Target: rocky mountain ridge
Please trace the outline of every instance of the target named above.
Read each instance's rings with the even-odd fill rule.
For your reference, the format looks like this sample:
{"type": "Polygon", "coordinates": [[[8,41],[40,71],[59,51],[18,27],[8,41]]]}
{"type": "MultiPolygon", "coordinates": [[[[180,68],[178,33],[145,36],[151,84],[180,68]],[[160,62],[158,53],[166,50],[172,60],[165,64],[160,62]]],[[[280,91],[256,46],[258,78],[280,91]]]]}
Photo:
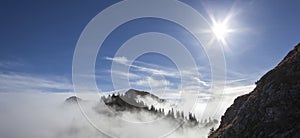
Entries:
{"type": "Polygon", "coordinates": [[[218,137],[223,138],[231,137],[235,138],[246,137],[300,137],[300,65],[300,42],[293,50],[289,52],[285,58],[273,69],[264,75],[260,80],[256,82],[256,88],[248,94],[240,96],[235,99],[234,103],[230,106],[222,117],[220,126],[217,130],[211,133],[210,138],[218,137]]]}

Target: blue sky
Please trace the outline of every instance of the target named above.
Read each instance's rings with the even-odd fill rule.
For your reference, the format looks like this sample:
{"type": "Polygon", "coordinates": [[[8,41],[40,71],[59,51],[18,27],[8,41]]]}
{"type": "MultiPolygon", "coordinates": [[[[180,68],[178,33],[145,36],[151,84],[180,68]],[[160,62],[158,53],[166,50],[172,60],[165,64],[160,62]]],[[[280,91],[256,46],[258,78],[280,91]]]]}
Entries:
{"type": "MultiPolygon", "coordinates": [[[[0,15],[1,19],[0,26],[1,43],[0,52],[0,92],[31,91],[54,92],[63,92],[72,91],[72,65],[73,55],[78,38],[85,27],[93,17],[106,8],[120,1],[113,0],[89,1],[11,1],[0,1],[0,15]]],[[[229,1],[209,0],[205,1],[193,0],[182,1],[195,9],[204,16],[207,21],[212,25],[212,15],[216,21],[220,22],[225,19],[228,15],[232,15],[228,24],[229,27],[236,30],[226,36],[226,44],[224,51],[226,61],[228,85],[230,89],[250,86],[267,71],[273,68],[300,40],[300,16],[299,1],[282,1],[278,0],[250,1],[229,1]]],[[[112,90],[109,71],[112,61],[120,63],[126,63],[126,59],[117,58],[113,59],[115,53],[122,44],[128,39],[137,34],[148,32],[158,32],[168,34],[182,42],[191,52],[197,60],[197,65],[202,68],[199,69],[200,76],[198,84],[205,89],[207,88],[206,83],[210,82],[209,62],[202,47],[197,45],[196,40],[185,30],[181,27],[171,22],[165,20],[153,18],[145,18],[131,21],[124,24],[113,31],[105,41],[100,50],[97,57],[96,68],[97,83],[104,91],[108,91],[112,90]]],[[[168,89],[175,89],[180,80],[176,77],[176,66],[167,58],[157,54],[147,54],[135,60],[134,65],[131,69],[132,74],[130,80],[134,88],[143,89],[148,89],[146,82],[153,82],[153,85],[158,86],[158,84],[169,84],[168,89]],[[162,75],[154,76],[150,74],[156,71],[159,71],[167,81],[160,82],[162,75]],[[135,75],[141,78],[134,78],[135,75]]]]}

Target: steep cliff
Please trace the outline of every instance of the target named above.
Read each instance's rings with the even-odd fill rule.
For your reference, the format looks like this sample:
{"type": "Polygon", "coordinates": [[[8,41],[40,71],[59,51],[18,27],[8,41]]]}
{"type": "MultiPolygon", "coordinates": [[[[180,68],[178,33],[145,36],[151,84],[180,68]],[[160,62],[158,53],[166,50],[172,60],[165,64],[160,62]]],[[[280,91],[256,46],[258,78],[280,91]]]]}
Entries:
{"type": "Polygon", "coordinates": [[[209,136],[210,138],[219,137],[223,138],[232,137],[300,137],[300,44],[298,44],[276,67],[264,75],[256,84],[256,88],[251,92],[249,94],[243,95],[235,99],[234,103],[227,109],[226,113],[222,116],[221,123],[218,129],[209,136]]]}

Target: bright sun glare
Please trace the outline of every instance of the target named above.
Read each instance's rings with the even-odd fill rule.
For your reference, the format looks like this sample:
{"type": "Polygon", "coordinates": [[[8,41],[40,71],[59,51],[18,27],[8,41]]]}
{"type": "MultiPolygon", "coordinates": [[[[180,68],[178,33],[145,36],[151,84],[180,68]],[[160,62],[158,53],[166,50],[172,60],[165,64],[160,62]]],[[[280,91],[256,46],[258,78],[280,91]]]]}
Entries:
{"type": "Polygon", "coordinates": [[[224,40],[226,36],[230,31],[230,30],[227,26],[226,24],[222,23],[215,23],[212,28],[214,33],[218,39],[224,41],[224,40]]]}

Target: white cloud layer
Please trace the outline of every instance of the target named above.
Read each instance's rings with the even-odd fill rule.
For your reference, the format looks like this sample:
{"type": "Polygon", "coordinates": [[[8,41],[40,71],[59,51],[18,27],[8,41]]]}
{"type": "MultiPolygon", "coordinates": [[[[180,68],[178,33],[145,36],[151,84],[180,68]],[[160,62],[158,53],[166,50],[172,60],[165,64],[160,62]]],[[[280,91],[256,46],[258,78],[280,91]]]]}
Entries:
{"type": "Polygon", "coordinates": [[[137,137],[150,138],[162,136],[168,134],[167,138],[182,138],[187,137],[192,138],[205,137],[209,128],[191,127],[186,126],[181,129],[175,129],[177,124],[167,119],[161,118],[157,121],[157,117],[146,112],[134,113],[130,112],[126,112],[117,115],[117,116],[102,104],[86,101],[82,103],[82,107],[86,110],[85,115],[87,115],[92,123],[97,127],[101,129],[101,131],[94,128],[83,115],[76,104],[72,105],[62,103],[66,97],[70,96],[70,93],[21,93],[0,93],[0,113],[1,111],[0,120],[1,121],[0,128],[0,137],[23,138],[55,138],[53,137],[62,138],[80,138],[84,137],[93,138],[99,137],[104,138],[108,137],[102,133],[104,132],[110,136],[117,137],[128,138],[137,137]]]}

